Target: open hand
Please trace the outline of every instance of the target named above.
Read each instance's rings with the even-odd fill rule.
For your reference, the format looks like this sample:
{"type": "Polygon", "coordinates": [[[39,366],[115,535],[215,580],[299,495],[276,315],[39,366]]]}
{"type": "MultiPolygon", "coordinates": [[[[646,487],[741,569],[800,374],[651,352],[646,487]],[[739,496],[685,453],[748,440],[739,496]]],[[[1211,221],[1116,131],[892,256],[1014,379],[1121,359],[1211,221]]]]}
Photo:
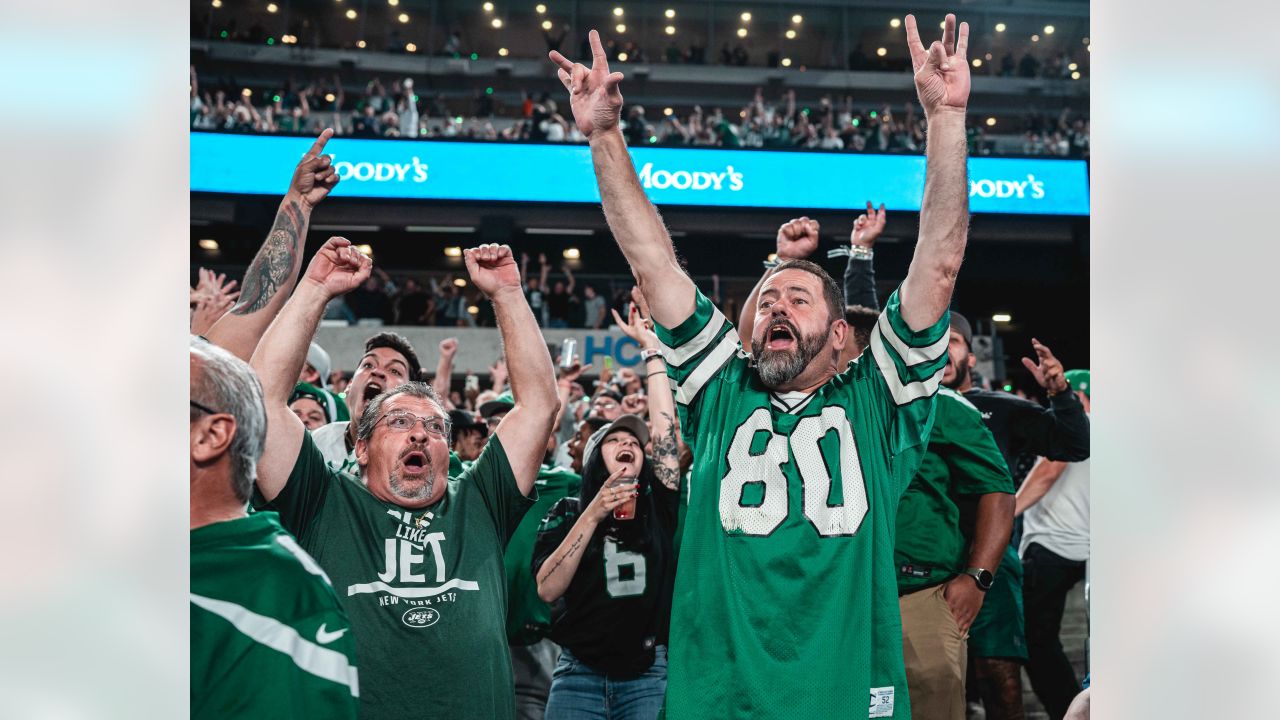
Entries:
{"type": "Polygon", "coordinates": [[[970,91],[970,72],[967,54],[969,28],[967,23],[960,23],[958,40],[956,36],[956,17],[952,14],[947,14],[944,22],[943,37],[941,41],[935,41],[926,49],[921,41],[914,15],[908,14],[905,19],[906,36],[913,66],[915,83],[919,99],[927,118],[937,111],[965,112],[970,91]]]}
{"type": "Polygon", "coordinates": [[[884,229],[886,224],[887,218],[884,204],[882,202],[878,211],[873,206],[872,202],[868,200],[866,213],[858,216],[854,223],[851,235],[851,245],[871,248],[884,229]]]}
{"type": "Polygon", "coordinates": [[[628,317],[625,321],[613,308],[609,309],[618,327],[629,337],[637,342],[641,348],[659,348],[659,341],[653,330],[653,323],[643,314],[646,307],[639,289],[633,286],[632,293],[633,301],[630,307],[628,317]]]}
{"type": "Polygon", "coordinates": [[[308,152],[303,157],[295,170],[290,186],[290,192],[298,194],[303,202],[312,208],[323,199],[339,182],[339,178],[332,164],[332,158],[328,155],[322,154],[326,143],[335,134],[331,128],[325,128],[308,152]]]}
{"type": "Polygon", "coordinates": [[[573,63],[555,49],[549,53],[550,59],[558,66],[557,75],[566,88],[571,92],[570,104],[576,124],[583,135],[589,137],[597,130],[608,130],[618,127],[623,101],[618,85],[623,78],[622,72],[610,72],[607,58],[597,30],[590,30],[589,41],[592,52],[592,67],[588,69],[580,63],[573,63]]]}
{"type": "Polygon", "coordinates": [[[779,228],[776,240],[776,251],[779,261],[790,259],[804,259],[817,250],[820,234],[820,224],[815,220],[803,216],[799,218],[793,218],[779,228]]]}
{"type": "Polygon", "coordinates": [[[372,260],[358,251],[345,237],[331,237],[319,250],[308,265],[305,278],[322,286],[331,298],[342,295],[356,288],[369,278],[372,268],[372,260]]]}
{"type": "Polygon", "coordinates": [[[521,285],[519,269],[514,259],[511,249],[508,245],[485,244],[464,251],[464,260],[469,274],[474,285],[490,299],[499,291],[508,288],[520,289],[521,285]]]}
{"type": "Polygon", "coordinates": [[[1068,389],[1068,385],[1061,362],[1054,356],[1049,348],[1033,337],[1032,344],[1037,356],[1037,362],[1025,357],[1021,359],[1022,364],[1030,371],[1039,385],[1051,394],[1057,394],[1068,389]]]}

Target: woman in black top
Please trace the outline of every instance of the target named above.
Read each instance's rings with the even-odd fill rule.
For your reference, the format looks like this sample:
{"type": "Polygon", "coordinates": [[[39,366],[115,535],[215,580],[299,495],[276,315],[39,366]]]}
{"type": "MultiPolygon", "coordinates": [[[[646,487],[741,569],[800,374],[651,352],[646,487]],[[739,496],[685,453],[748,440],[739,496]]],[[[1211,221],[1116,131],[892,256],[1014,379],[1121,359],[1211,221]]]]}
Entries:
{"type": "MultiPolygon", "coordinates": [[[[650,428],[636,415],[624,415],[592,435],[585,450],[580,494],[557,502],[544,520],[535,546],[533,567],[540,597],[553,606],[550,638],[564,648],[552,682],[546,710],[546,719],[588,717],[634,720],[653,720],[661,709],[666,687],[666,650],[675,568],[673,541],[678,511],[678,455],[674,424],[674,401],[660,355],[644,359],[649,386],[653,436],[650,456],[645,455],[645,446],[650,444],[650,428]],[[617,519],[614,511],[626,509],[634,501],[632,519],[617,519]]],[[[644,347],[657,347],[657,340],[637,312],[627,321],[618,323],[644,347]]]]}

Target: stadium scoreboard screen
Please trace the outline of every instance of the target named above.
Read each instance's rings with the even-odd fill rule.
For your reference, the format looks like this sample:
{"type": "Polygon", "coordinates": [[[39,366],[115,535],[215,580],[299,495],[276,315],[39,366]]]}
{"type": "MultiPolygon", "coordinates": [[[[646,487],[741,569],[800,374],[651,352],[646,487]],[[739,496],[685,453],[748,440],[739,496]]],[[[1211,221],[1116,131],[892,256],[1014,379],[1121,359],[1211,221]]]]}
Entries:
{"type": "MultiPolygon", "coordinates": [[[[642,147],[630,149],[637,174],[650,199],[658,205],[858,210],[870,199],[895,211],[920,211],[926,164],[924,156],[814,152],[642,147]]],[[[335,138],[326,147],[342,180],[333,193],[335,197],[416,200],[599,204],[600,199],[587,145],[486,143],[443,141],[335,138]]],[[[994,158],[968,159],[971,212],[1081,216],[1089,214],[1088,168],[1083,160],[994,158]]],[[[220,193],[278,195],[297,161],[310,147],[314,138],[231,134],[191,133],[191,191],[220,193]]]]}

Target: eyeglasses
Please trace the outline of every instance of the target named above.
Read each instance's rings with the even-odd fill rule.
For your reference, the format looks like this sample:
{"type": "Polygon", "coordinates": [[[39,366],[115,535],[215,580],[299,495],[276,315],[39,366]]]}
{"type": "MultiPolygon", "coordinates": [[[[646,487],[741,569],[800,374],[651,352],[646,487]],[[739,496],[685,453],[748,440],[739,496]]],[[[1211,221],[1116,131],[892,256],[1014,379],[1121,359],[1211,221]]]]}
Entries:
{"type": "Polygon", "coordinates": [[[606,399],[598,399],[592,403],[594,406],[606,409],[618,407],[618,403],[612,400],[606,399]]]}
{"type": "Polygon", "coordinates": [[[379,422],[384,422],[391,431],[401,433],[411,431],[420,421],[427,432],[441,437],[448,438],[451,432],[451,422],[446,418],[437,416],[423,417],[406,412],[392,412],[384,416],[379,422]]]}
{"type": "Polygon", "coordinates": [[[191,406],[209,415],[220,414],[220,412],[212,409],[198,402],[191,400],[190,403],[191,406]]]}

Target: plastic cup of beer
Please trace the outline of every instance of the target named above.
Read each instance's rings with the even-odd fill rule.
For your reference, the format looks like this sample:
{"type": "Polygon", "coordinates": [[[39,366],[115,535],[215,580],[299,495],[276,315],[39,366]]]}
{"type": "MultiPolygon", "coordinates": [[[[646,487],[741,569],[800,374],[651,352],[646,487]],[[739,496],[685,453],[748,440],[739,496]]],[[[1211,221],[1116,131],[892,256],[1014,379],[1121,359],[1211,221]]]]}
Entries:
{"type": "MultiPolygon", "coordinates": [[[[637,497],[633,496],[620,505],[615,507],[612,514],[615,520],[630,520],[634,519],[636,512],[636,505],[637,497]]],[[[638,478],[634,477],[620,477],[612,484],[616,486],[631,485],[637,483],[638,478]]]]}

